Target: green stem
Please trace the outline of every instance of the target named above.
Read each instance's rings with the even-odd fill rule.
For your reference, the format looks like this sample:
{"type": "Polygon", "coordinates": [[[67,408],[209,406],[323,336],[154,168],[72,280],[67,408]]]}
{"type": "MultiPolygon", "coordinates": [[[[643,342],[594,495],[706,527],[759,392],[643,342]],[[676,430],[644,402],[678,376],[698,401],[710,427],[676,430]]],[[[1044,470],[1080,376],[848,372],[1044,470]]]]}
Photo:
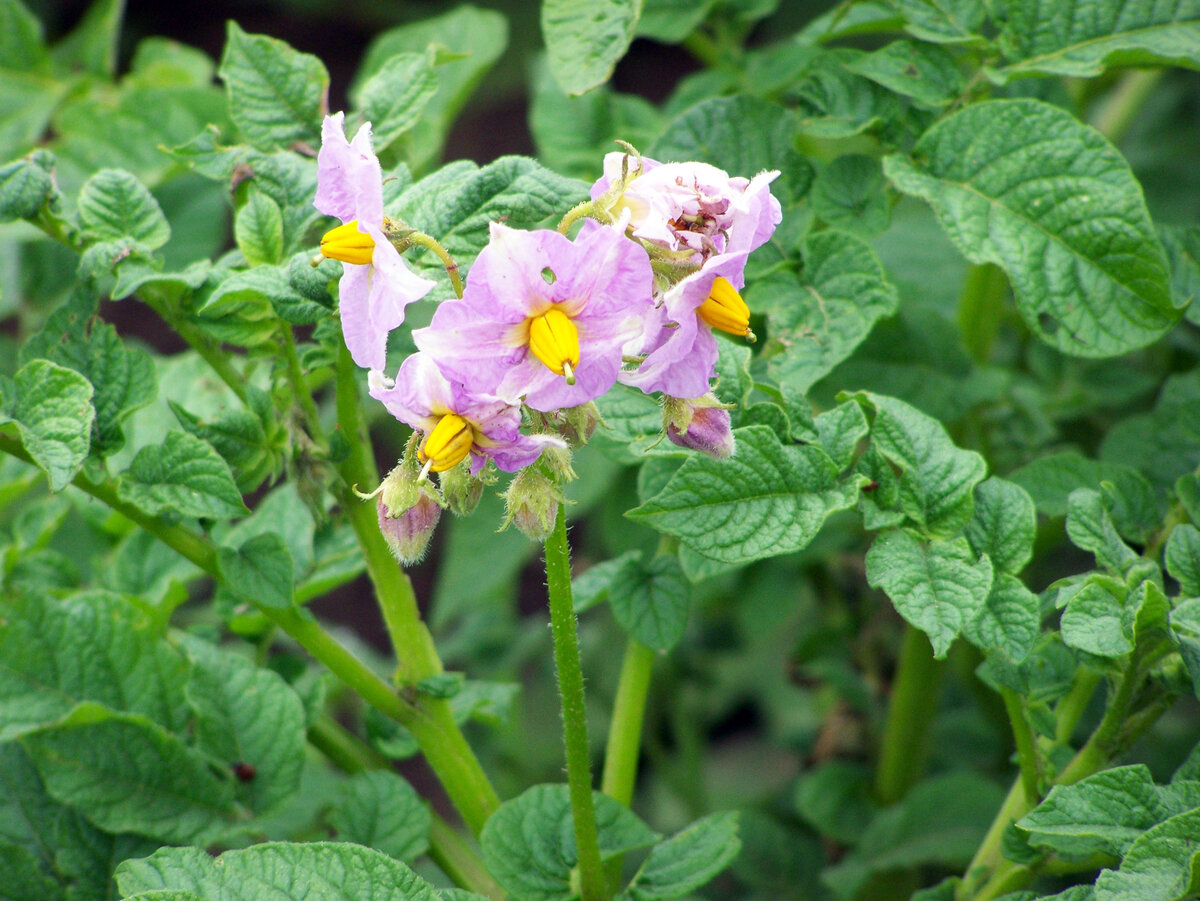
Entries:
{"type": "Polygon", "coordinates": [[[327,448],[328,442],[314,399],[305,381],[297,351],[291,325],[281,321],[279,331],[287,368],[289,382],[303,414],[310,433],[315,440],[327,448]]]}
{"type": "MultiPolygon", "coordinates": [[[[498,901],[502,901],[507,895],[490,875],[476,852],[436,811],[432,816],[429,838],[431,858],[456,885],[498,901]]],[[[371,769],[392,770],[391,760],[326,716],[322,716],[308,731],[309,741],[342,771],[352,774],[371,769]]]]}
{"type": "Polygon", "coordinates": [[[649,684],[655,656],[654,651],[631,637],[628,641],[613,707],[612,720],[607,742],[601,788],[604,793],[627,806],[631,804],[636,777],[638,756],[649,684]]]}
{"type": "Polygon", "coordinates": [[[906,625],[887,713],[875,782],[875,794],[881,804],[888,805],[900,800],[920,777],[927,759],[933,721],[939,701],[939,687],[944,664],[934,658],[931,645],[922,631],[910,625],[906,625]]]}
{"type": "Polygon", "coordinates": [[[993,264],[979,264],[969,268],[958,308],[958,324],[965,346],[976,364],[984,365],[989,361],[1004,313],[1003,303],[1007,284],[1003,271],[993,264]]]}
{"type": "Polygon", "coordinates": [[[1011,689],[1002,688],[1001,693],[1013,732],[1020,770],[1020,778],[1026,798],[1036,803],[1040,796],[1040,785],[1043,777],[1041,760],[1034,736],[1019,695],[1011,689]]]}
{"type": "Polygon", "coordinates": [[[385,233],[401,252],[414,245],[426,248],[439,257],[450,279],[457,298],[463,298],[463,285],[456,263],[442,244],[427,234],[390,220],[385,220],[384,227],[385,233]]]}
{"type": "MultiPolygon", "coordinates": [[[[601,786],[602,792],[627,806],[631,805],[636,780],[638,759],[648,691],[655,655],[653,651],[631,636],[628,641],[619,679],[608,737],[601,786]]],[[[618,886],[623,866],[623,855],[619,855],[607,862],[605,869],[609,888],[618,886]]]]}
{"type": "Polygon", "coordinates": [[[246,378],[234,368],[228,355],[203,331],[177,312],[169,301],[155,292],[147,290],[139,293],[140,297],[204,360],[239,399],[243,404],[247,404],[246,378]]]}
{"type": "Polygon", "coordinates": [[[1055,739],[1058,744],[1068,744],[1089,703],[1101,678],[1097,673],[1081,668],[1075,677],[1071,688],[1055,707],[1056,724],[1055,739]]]}
{"type": "Polygon", "coordinates": [[[600,857],[591,780],[591,766],[583,679],[572,594],[569,552],[564,507],[560,503],[554,529],[545,543],[545,561],[555,660],[561,701],[567,774],[578,857],[582,901],[608,901],[608,894],[600,857]]]}
{"type": "Polygon", "coordinates": [[[1113,89],[1098,106],[1091,118],[1093,126],[1114,143],[1118,143],[1123,137],[1134,119],[1143,108],[1146,100],[1164,74],[1164,69],[1133,70],[1124,74],[1113,89]]]}

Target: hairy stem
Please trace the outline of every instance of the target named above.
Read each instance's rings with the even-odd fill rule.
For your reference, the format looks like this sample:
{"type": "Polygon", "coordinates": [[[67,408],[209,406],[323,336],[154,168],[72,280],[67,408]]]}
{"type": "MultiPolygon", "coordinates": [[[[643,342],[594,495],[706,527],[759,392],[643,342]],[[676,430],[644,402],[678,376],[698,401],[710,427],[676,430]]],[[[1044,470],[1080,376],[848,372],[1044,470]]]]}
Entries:
{"type": "Polygon", "coordinates": [[[291,325],[285,322],[280,322],[279,333],[286,363],[289,383],[303,414],[311,436],[323,446],[327,446],[328,442],[312,393],[306,384],[297,351],[291,325]]]}
{"type": "Polygon", "coordinates": [[[938,706],[943,663],[934,658],[931,645],[922,631],[910,625],[906,625],[887,713],[875,782],[875,794],[881,804],[888,805],[900,800],[921,776],[928,754],[932,723],[938,706]]]}
{"type": "Polygon", "coordinates": [[[592,789],[592,777],[583,679],[572,594],[569,552],[564,507],[560,503],[553,532],[545,543],[545,561],[555,659],[561,701],[567,774],[580,872],[582,901],[606,901],[609,896],[600,857],[592,789]]]}
{"type": "Polygon", "coordinates": [[[247,403],[246,381],[244,376],[235,369],[228,354],[223,351],[218,343],[176,311],[167,299],[152,291],[146,289],[138,295],[201,357],[243,404],[247,403]]]}
{"type": "Polygon", "coordinates": [[[1011,725],[1017,752],[1020,771],[1020,778],[1026,798],[1034,802],[1040,797],[1039,789],[1042,779],[1041,761],[1035,738],[1027,717],[1019,695],[1011,689],[1003,688],[1001,693],[1011,725]]]}

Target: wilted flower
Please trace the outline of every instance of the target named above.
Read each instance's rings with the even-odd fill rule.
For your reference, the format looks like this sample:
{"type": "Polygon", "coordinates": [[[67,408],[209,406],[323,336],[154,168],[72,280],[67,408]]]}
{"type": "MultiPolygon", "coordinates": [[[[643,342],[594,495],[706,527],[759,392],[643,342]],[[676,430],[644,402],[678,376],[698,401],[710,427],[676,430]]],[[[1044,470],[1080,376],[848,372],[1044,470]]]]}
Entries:
{"type": "Polygon", "coordinates": [[[780,203],[770,194],[769,185],[780,174],[778,170],[765,171],[751,178],[733,177],[716,167],[701,162],[663,163],[640,157],[641,173],[630,167],[627,154],[613,151],[604,158],[604,174],[591,188],[592,199],[610,202],[609,214],[616,218],[629,211],[631,235],[673,251],[692,251],[698,262],[717,255],[751,252],[768,240],[782,217],[780,203]],[[623,166],[627,180],[621,188],[623,166]]]}
{"type": "Polygon", "coordinates": [[[661,306],[663,323],[642,351],[646,356],[636,370],[621,372],[620,380],[649,393],[657,391],[676,397],[698,397],[708,392],[710,379],[714,373],[719,351],[712,327],[754,340],[749,327],[749,311],[737,290],[742,286],[746,252],[716,256],[698,271],[680,281],[665,293],[661,306]]]}
{"type": "Polygon", "coordinates": [[[644,315],[652,309],[652,273],[646,251],[615,229],[588,222],[574,242],[553,231],[518,231],[493,222],[490,240],[470,270],[463,298],[440,304],[430,327],[413,332],[418,348],[434,356],[445,374],[477,391],[515,401],[522,398],[533,409],[543,411],[578,406],[604,393],[614,382],[622,360],[622,346],[644,330],[644,315]]]}
{"type": "Polygon", "coordinates": [[[403,322],[406,305],[425,296],[436,283],[412,273],[383,232],[382,172],[370,143],[370,123],[364,124],[349,143],[343,130],[343,112],[325,118],[322,130],[322,146],[318,156],[318,187],[314,204],[322,213],[342,219],[343,225],[329,231],[320,242],[323,255],[345,263],[339,290],[339,303],[344,339],[354,361],[365,369],[382,370],[386,363],[387,334],[403,322]]]}
{"type": "Polygon", "coordinates": [[[497,397],[469,392],[461,382],[447,378],[428,354],[417,352],[404,361],[393,384],[379,373],[372,373],[369,380],[371,396],[382,402],[393,416],[425,434],[417,455],[427,471],[446,472],[470,457],[472,475],[477,475],[488,459],[493,460],[499,469],[512,473],[535,461],[547,446],[565,447],[565,441],[552,435],[524,435],[520,433],[521,417],[520,408],[497,397]]]}

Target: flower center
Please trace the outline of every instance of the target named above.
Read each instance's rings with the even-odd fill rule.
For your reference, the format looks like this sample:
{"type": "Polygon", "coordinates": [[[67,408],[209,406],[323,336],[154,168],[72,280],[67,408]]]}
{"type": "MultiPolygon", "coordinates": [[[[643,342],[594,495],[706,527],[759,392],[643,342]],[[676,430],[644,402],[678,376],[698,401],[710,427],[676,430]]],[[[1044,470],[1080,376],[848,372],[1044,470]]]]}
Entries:
{"type": "Polygon", "coordinates": [[[435,426],[428,434],[418,451],[418,458],[423,463],[427,463],[433,472],[441,472],[451,469],[466,458],[474,443],[474,433],[469,423],[455,413],[443,414],[435,426]]]}
{"type": "Polygon", "coordinates": [[[531,352],[555,374],[565,376],[569,385],[575,383],[574,368],[578,366],[580,357],[579,341],[577,328],[568,316],[555,306],[544,313],[529,320],[529,345],[531,352]]]}
{"type": "Polygon", "coordinates": [[[353,264],[367,264],[372,261],[375,244],[374,239],[368,234],[359,231],[356,219],[328,231],[321,239],[320,251],[325,257],[353,264]]]}
{"type": "Polygon", "coordinates": [[[696,309],[700,319],[712,327],[734,335],[743,336],[753,342],[755,337],[749,326],[750,311],[741,296],[728,280],[723,277],[718,277],[714,279],[708,298],[696,309]]]}

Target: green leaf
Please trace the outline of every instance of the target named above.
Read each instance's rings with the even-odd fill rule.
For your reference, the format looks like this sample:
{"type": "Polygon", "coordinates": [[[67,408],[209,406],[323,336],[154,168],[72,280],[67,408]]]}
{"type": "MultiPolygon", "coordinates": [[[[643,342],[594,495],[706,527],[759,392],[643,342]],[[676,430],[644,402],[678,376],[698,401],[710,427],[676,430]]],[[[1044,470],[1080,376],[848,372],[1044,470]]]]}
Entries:
{"type": "Polygon", "coordinates": [[[431,48],[424,53],[401,53],[390,58],[363,85],[357,94],[357,101],[364,117],[372,123],[372,142],[376,153],[380,153],[417,124],[427,106],[437,92],[438,84],[434,69],[435,58],[431,48]]]}
{"type": "Polygon", "coordinates": [[[617,569],[608,585],[608,602],[617,621],[631,636],[652,649],[666,651],[678,643],[686,628],[690,607],[690,587],[676,556],[659,556],[644,564],[639,562],[617,569]]]}
{"type": "Polygon", "coordinates": [[[629,889],[631,897],[637,900],[675,898],[685,895],[706,884],[729,864],[742,848],[738,835],[738,815],[734,810],[710,815],[692,824],[666,841],[655,846],[631,883],[629,889]]]}
{"type": "Polygon", "coordinates": [[[51,172],[30,159],[20,159],[0,167],[0,222],[34,217],[55,194],[56,189],[51,172]]]}
{"type": "Polygon", "coordinates": [[[771,191],[785,204],[796,201],[807,192],[813,177],[813,167],[795,149],[796,120],[792,112],[779,105],[750,95],[742,94],[731,97],[717,97],[696,104],[667,124],[658,140],[645,151],[648,157],[661,160],[696,160],[712,164],[734,176],[750,177],[764,170],[778,169],[781,173],[771,191]]]}
{"type": "Polygon", "coordinates": [[[79,373],[46,360],[32,360],[20,368],[12,380],[0,376],[0,424],[14,423],[23,446],[32,459],[48,475],[51,491],[61,491],[79,471],[88,455],[95,412],[91,404],[93,386],[79,373]]]}
{"type": "Polygon", "coordinates": [[[226,87],[230,114],[240,134],[250,145],[265,150],[288,147],[297,143],[307,143],[314,148],[319,146],[322,107],[329,84],[328,72],[317,57],[296,51],[284,42],[267,36],[246,34],[235,22],[229,21],[226,44],[218,72],[226,87]]]}
{"type": "Polygon", "coordinates": [[[1041,457],[1010,473],[1008,479],[1026,490],[1033,500],[1039,512],[1045,515],[1059,517],[1066,516],[1068,496],[1078,488],[1098,489],[1104,480],[1121,486],[1125,481],[1142,479],[1135,469],[1121,464],[1091,460],[1074,451],[1068,451],[1041,457]]]}
{"type": "Polygon", "coordinates": [[[263,843],[243,850],[227,851],[215,859],[199,848],[163,848],[146,859],[125,861],[117,870],[117,884],[124,898],[138,897],[141,892],[156,892],[145,900],[158,897],[157,890],[190,891],[202,897],[224,901],[261,901],[265,898],[298,900],[319,898],[323,901],[439,901],[433,889],[404,864],[372,849],[345,843],[312,842],[308,843],[263,843]]]}
{"type": "Polygon", "coordinates": [[[825,450],[838,466],[845,467],[852,463],[856,455],[859,443],[868,435],[870,428],[862,409],[861,405],[852,400],[840,404],[816,416],[814,423],[817,429],[821,447],[825,450]]]}
{"type": "Polygon", "coordinates": [[[899,503],[906,516],[933,537],[949,537],[957,534],[973,517],[975,487],[986,475],[986,464],[980,454],[956,448],[940,423],[899,400],[881,395],[863,393],[858,396],[864,398],[876,409],[872,432],[872,444],[887,461],[900,470],[899,503]]]}
{"type": "Polygon", "coordinates": [[[1169,376],[1151,412],[1127,417],[1109,429],[1101,445],[1100,456],[1102,460],[1132,467],[1144,474],[1156,488],[1171,488],[1180,477],[1195,472],[1200,463],[1200,418],[1192,414],[1200,397],[1200,369],[1169,376]]]}
{"type": "Polygon", "coordinates": [[[810,199],[814,214],[830,226],[847,231],[860,237],[869,238],[886,230],[890,222],[891,208],[885,188],[885,180],[878,160],[861,154],[847,154],[837,158],[820,168],[812,188],[810,199]]]}
{"type": "MultiPolygon", "coordinates": [[[[512,156],[501,158],[481,168],[465,162],[444,167],[406,190],[387,209],[388,215],[396,215],[437,239],[455,259],[460,261],[473,260],[488,242],[490,222],[502,221],[515,228],[535,227],[552,218],[556,219],[577,202],[586,198],[586,185],[551,172],[530,158],[512,156]]],[[[413,264],[425,269],[424,276],[445,278],[442,261],[432,254],[413,257],[413,264]]]]}
{"type": "Polygon", "coordinates": [[[1011,64],[989,73],[999,83],[1032,75],[1057,75],[1087,78],[1099,75],[1110,66],[1180,65],[1200,69],[1200,4],[1192,0],[1163,4],[1147,0],[1064,0],[1039,0],[1016,2],[1009,1],[1001,17],[1005,24],[998,43],[1011,64]]]}
{"type": "Polygon", "coordinates": [[[219,566],[225,585],[241,599],[255,605],[273,609],[287,609],[292,606],[294,594],[294,565],[288,546],[280,536],[272,531],[252,536],[236,549],[225,547],[219,549],[219,566]]]}
{"type": "Polygon", "coordinates": [[[1171,532],[1165,549],[1165,561],[1167,569],[1174,578],[1180,583],[1181,593],[1184,597],[1200,597],[1200,530],[1190,524],[1178,524],[1171,532]]]}
{"type": "Polygon", "coordinates": [[[209,444],[185,432],[171,431],[161,445],[143,447],[133,459],[127,471],[121,475],[117,488],[119,498],[153,515],[166,514],[188,517],[228,518],[247,512],[227,464],[209,444]]]}
{"type": "Polygon", "coordinates": [[[43,38],[43,28],[40,21],[18,0],[0,0],[0,67],[20,71],[30,71],[41,66],[47,57],[47,51],[43,38]]]}
{"type": "Polygon", "coordinates": [[[930,108],[939,108],[955,100],[964,88],[964,80],[955,57],[942,47],[914,41],[903,40],[893,42],[850,63],[846,68],[894,92],[913,99],[917,104],[930,108]]]}
{"type": "Polygon", "coordinates": [[[1123,584],[1103,575],[1095,574],[1087,579],[1083,586],[1071,596],[1062,615],[1060,625],[1063,641],[1068,645],[1101,657],[1119,657],[1133,650],[1133,624],[1126,608],[1127,590],[1123,584]]]}
{"type": "Polygon", "coordinates": [[[974,515],[965,527],[965,534],[977,554],[988,554],[997,571],[1017,575],[1031,559],[1037,524],[1033,501],[1025,490],[1015,483],[992,476],[976,486],[974,515]]]}
{"type": "Polygon", "coordinates": [[[151,249],[159,248],[169,240],[171,233],[170,227],[157,201],[146,187],[131,173],[118,169],[103,169],[95,174],[84,184],[79,197],[78,217],[85,237],[98,241],[118,240],[131,237],[151,249]]]}
{"type": "Polygon", "coordinates": [[[541,25],[551,71],[565,92],[574,95],[581,94],[607,81],[617,62],[626,53],[633,38],[643,0],[544,0],[541,6],[541,25]]]}
{"type": "Polygon", "coordinates": [[[1196,837],[1200,832],[1200,808],[1171,818],[1151,828],[1133,842],[1117,870],[1103,870],[1094,884],[1096,901],[1122,901],[1133,897],[1141,901],[1179,901],[1195,897],[1200,890],[1200,851],[1196,847],[1196,837]]]}
{"type": "Polygon", "coordinates": [[[903,618],[929,635],[936,658],[944,658],[952,642],[985,607],[993,580],[992,566],[987,557],[977,558],[964,538],[926,544],[904,530],[891,530],[880,534],[866,555],[866,572],[869,585],[886,591],[903,618]]]}
{"type": "Polygon", "coordinates": [[[239,779],[236,789],[238,800],[260,816],[291,798],[299,786],[306,750],[305,712],[299,697],[280,676],[241,657],[187,635],[181,644],[192,665],[185,696],[195,712],[194,733],[199,746],[215,759],[226,763],[239,779]]]}
{"type": "Polygon", "coordinates": [[[1150,771],[1144,764],[1116,767],[1087,777],[1069,786],[1055,786],[1039,805],[1016,823],[1031,844],[1065,855],[1082,858],[1098,853],[1122,857],[1134,842],[1147,830],[1181,811],[1171,801],[1170,795],[1154,783],[1150,771]]]}
{"type": "Polygon", "coordinates": [[[73,299],[50,316],[41,332],[25,343],[21,351],[22,363],[40,357],[70,368],[84,376],[95,389],[92,400],[95,416],[92,429],[91,451],[107,457],[122,448],[125,441],[122,424],[132,413],[154,400],[157,394],[157,381],[152,360],[144,350],[126,347],[113,326],[94,317],[96,302],[89,294],[80,305],[73,299]]]}
{"type": "Polygon", "coordinates": [[[770,328],[768,372],[783,387],[802,394],[849,356],[868,334],[876,321],[895,312],[899,300],[895,288],[887,281],[880,262],[867,242],[846,233],[831,230],[809,235],[804,244],[804,270],[800,278],[784,271],[757,283],[747,293],[747,302],[756,307],[764,297],[770,328]]]}
{"type": "Polygon", "coordinates": [[[1178,647],[1186,670],[1192,681],[1194,694],[1200,699],[1200,597],[1181,601],[1169,614],[1170,627],[1172,639],[1178,647]]]}
{"type": "Polygon", "coordinates": [[[663,43],[679,43],[700,25],[718,0],[645,0],[637,26],[637,36],[644,37],[663,43]]]}
{"type": "Polygon", "coordinates": [[[875,806],[872,800],[872,780],[870,771],[865,765],[845,760],[833,759],[819,764],[801,776],[795,795],[797,812],[822,835],[846,845],[856,844],[874,814],[875,806]]]}
{"type": "Polygon", "coordinates": [[[951,241],[972,263],[994,263],[1006,271],[1025,322],[1042,340],[1064,352],[1087,357],[1115,356],[1154,342],[1173,326],[1181,314],[1172,303],[1165,254],[1152,226],[1141,191],[1124,158],[1103,136],[1062,110],[1032,99],[990,101],[972,105],[940,121],[918,140],[911,159],[894,154],[884,160],[885,172],[899,190],[929,201],[951,241]]]}
{"type": "Polygon", "coordinates": [[[332,814],[331,823],[341,840],[372,847],[400,860],[410,861],[427,851],[431,815],[429,809],[409,783],[397,774],[385,771],[368,771],[356,775],[349,780],[344,798],[332,814]]]}
{"type": "Polygon", "coordinates": [[[234,235],[238,247],[251,267],[278,263],[282,260],[284,246],[283,223],[282,215],[278,204],[263,192],[253,191],[247,202],[237,213],[234,225],[234,235]]]}
{"type": "Polygon", "coordinates": [[[5,883],[0,889],[0,901],[59,901],[64,898],[62,887],[44,872],[36,857],[27,849],[19,846],[0,843],[0,872],[5,873],[5,883]]]}
{"type": "Polygon", "coordinates": [[[853,506],[858,490],[858,480],[838,481],[838,468],[825,452],[813,446],[783,446],[775,432],[763,425],[733,430],[737,446],[734,456],[723,461],[699,456],[690,456],[658,495],[629,512],[627,516],[681,539],[683,543],[705,556],[724,562],[740,562],[793,552],[810,543],[830,513],[853,506]]]}
{"type": "Polygon", "coordinates": [[[984,0],[888,0],[889,5],[905,19],[905,29],[919,39],[939,43],[979,43],[982,39],[979,34],[986,17],[984,0]]]}
{"type": "Polygon", "coordinates": [[[261,419],[251,411],[235,407],[223,409],[213,419],[207,420],[194,415],[175,402],[168,401],[171,410],[185,431],[212,445],[236,475],[238,490],[244,493],[255,489],[269,475],[276,470],[277,461],[272,453],[261,419]]]}
{"type": "Polygon", "coordinates": [[[92,591],[62,602],[28,597],[13,600],[5,607],[4,622],[0,627],[0,740],[7,740],[60,719],[79,703],[91,701],[125,712],[141,714],[172,730],[183,730],[188,716],[183,692],[187,664],[127,600],[106,592],[92,591]]]}
{"type": "MultiPolygon", "coordinates": [[[[898,96],[866,78],[852,72],[846,67],[864,56],[861,52],[848,49],[818,50],[814,48],[809,69],[792,89],[799,101],[799,127],[801,132],[814,138],[834,140],[848,138],[867,132],[877,132],[885,135],[897,128],[904,112],[898,96]]],[[[884,143],[894,143],[889,137],[884,143]]]]}
{"type": "Polygon", "coordinates": [[[624,574],[626,570],[631,570],[640,575],[640,569],[637,565],[642,557],[641,550],[632,550],[615,557],[590,566],[580,574],[572,577],[572,596],[576,613],[581,613],[604,601],[609,596],[610,586],[619,577],[625,578],[624,574]]]}
{"type": "Polygon", "coordinates": [[[1186,307],[1185,315],[1194,325],[1200,315],[1200,303],[1195,302],[1200,296],[1200,226],[1178,226],[1158,224],[1158,230],[1169,264],[1174,302],[1178,307],[1186,307]]]}
{"type": "Polygon", "coordinates": [[[1098,563],[1112,573],[1123,574],[1138,557],[1121,539],[1099,493],[1088,489],[1078,489],[1068,497],[1067,534],[1076,546],[1094,554],[1098,563]]]}
{"type": "Polygon", "coordinates": [[[413,169],[424,170],[440,158],[447,133],[472,92],[503,53],[507,43],[508,20],[498,11],[461,5],[446,13],[393,28],[378,35],[369,46],[350,93],[355,97],[360,85],[380,71],[389,59],[400,53],[423,53],[432,45],[438,50],[440,62],[437,69],[437,91],[425,108],[421,121],[391,149],[400,150],[413,169]]]}
{"type": "Polygon", "coordinates": [[[61,69],[68,71],[81,69],[94,75],[110,79],[115,75],[120,27],[124,6],[122,0],[94,0],[75,29],[53,47],[53,58],[61,69]]]}
{"type": "Polygon", "coordinates": [[[22,736],[20,742],[34,762],[51,796],[82,811],[90,821],[104,830],[134,832],[166,842],[204,844],[229,831],[233,804],[233,786],[214,777],[206,760],[173,735],[143,716],[113,712],[95,703],[84,703],[56,724],[22,736]]]}
{"type": "Polygon", "coordinates": [[[964,636],[979,648],[986,650],[999,650],[1011,661],[1018,663],[1026,658],[1039,636],[1041,620],[1038,596],[1028,589],[1021,580],[1007,572],[997,572],[984,606],[977,615],[964,626],[964,636]]]}
{"type": "Polygon", "coordinates": [[[964,772],[937,776],[923,780],[909,792],[901,802],[880,812],[861,836],[856,848],[836,865],[823,871],[822,880],[840,897],[851,897],[872,875],[929,864],[956,871],[966,865],[986,833],[988,825],[1003,800],[1003,789],[978,774],[964,772]]]}
{"type": "MultiPolygon", "coordinates": [[[[571,885],[571,871],[578,861],[568,789],[567,785],[539,785],[506,802],[489,818],[480,836],[484,861],[489,871],[506,890],[525,901],[564,901],[577,896],[571,885]]],[[[623,804],[597,792],[594,796],[601,857],[605,859],[652,844],[660,838],[623,804]]]]}

